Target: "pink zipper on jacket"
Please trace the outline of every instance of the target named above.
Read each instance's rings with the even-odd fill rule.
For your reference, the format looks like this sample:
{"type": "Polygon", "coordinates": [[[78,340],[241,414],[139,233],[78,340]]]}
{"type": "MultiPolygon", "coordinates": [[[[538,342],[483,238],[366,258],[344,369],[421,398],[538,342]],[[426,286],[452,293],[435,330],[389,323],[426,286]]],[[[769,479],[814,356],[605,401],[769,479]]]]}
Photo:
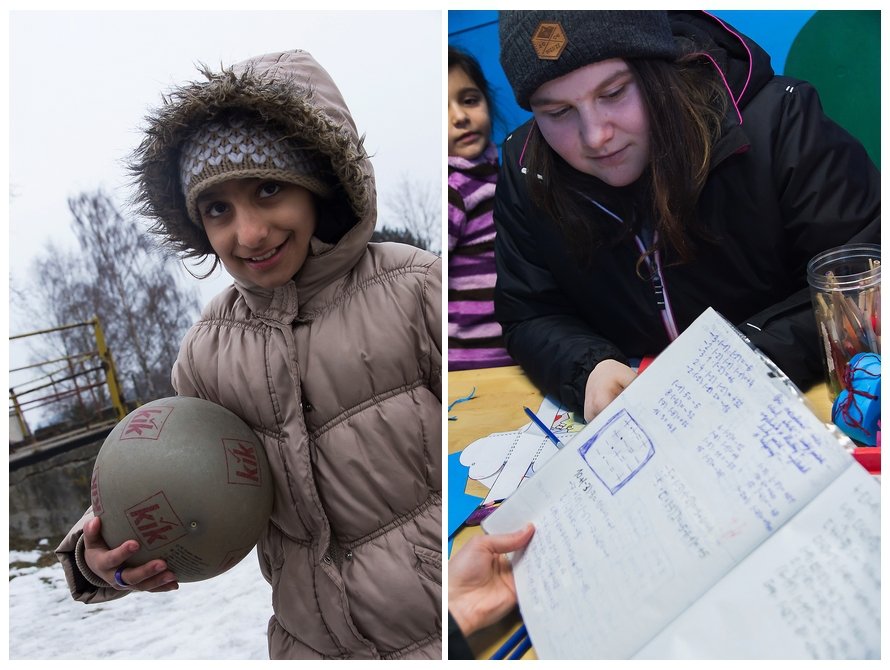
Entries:
{"type": "MultiPolygon", "coordinates": [[[[636,233],[634,239],[649,272],[652,285],[655,292],[656,302],[661,314],[661,318],[667,335],[670,341],[675,340],[679,334],[673,314],[661,265],[660,252],[656,250],[651,257],[646,256],[646,246],[636,233]]],[[[617,221],[623,224],[623,219],[593,198],[583,196],[590,202],[617,221]]],[[[657,243],[659,234],[656,230],[653,235],[653,244],[657,243]]]]}
{"type": "MultiPolygon", "coordinates": [[[[639,236],[635,234],[634,239],[647,266],[655,293],[657,305],[660,309],[662,321],[669,339],[673,342],[679,335],[667,292],[667,288],[663,276],[659,251],[655,251],[652,257],[645,256],[646,248],[639,236]]],[[[654,234],[653,243],[657,242],[658,236],[657,230],[654,234]]]]}

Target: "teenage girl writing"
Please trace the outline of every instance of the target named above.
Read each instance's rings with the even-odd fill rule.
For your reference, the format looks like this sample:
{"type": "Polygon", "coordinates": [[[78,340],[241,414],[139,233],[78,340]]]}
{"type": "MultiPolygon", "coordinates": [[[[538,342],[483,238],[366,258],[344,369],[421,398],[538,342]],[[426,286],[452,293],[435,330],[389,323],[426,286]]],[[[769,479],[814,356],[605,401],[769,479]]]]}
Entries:
{"type": "Polygon", "coordinates": [[[590,420],[634,379],[631,360],[657,354],[710,305],[724,315],[801,387],[822,377],[822,359],[806,278],[807,261],[822,250],[850,242],[879,242],[881,177],[859,142],[823,114],[816,91],[806,82],[774,74],[765,51],[730,26],[705,12],[609,11],[545,11],[503,11],[500,16],[501,63],[519,104],[534,116],[506,139],[495,204],[497,279],[495,306],[509,352],[538,386],[590,420]]]}

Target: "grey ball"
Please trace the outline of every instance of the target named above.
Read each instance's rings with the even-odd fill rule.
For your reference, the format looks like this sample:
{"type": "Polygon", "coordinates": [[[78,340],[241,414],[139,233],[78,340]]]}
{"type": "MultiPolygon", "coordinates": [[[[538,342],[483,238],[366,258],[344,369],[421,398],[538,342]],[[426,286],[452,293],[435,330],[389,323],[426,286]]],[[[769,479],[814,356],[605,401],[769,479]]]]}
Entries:
{"type": "Polygon", "coordinates": [[[94,514],[101,519],[102,537],[111,549],[132,538],[138,541],[141,549],[126,562],[130,568],[160,557],[165,560],[180,582],[200,581],[219,575],[240,562],[256,544],[271,515],[273,500],[273,479],[262,444],[247,424],[232,412],[209,401],[188,397],[168,397],[149,402],[130,413],[109,433],[97,457],[92,475],[91,498],[94,514]]]}

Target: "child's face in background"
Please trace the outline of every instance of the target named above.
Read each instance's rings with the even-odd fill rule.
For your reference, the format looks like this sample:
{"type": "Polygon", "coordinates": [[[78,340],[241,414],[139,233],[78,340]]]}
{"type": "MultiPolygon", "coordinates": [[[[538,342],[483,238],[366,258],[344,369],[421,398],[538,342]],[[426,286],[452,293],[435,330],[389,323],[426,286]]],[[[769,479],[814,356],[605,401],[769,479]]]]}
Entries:
{"type": "Polygon", "coordinates": [[[614,187],[628,186],[639,178],[649,163],[649,119],[638,82],[624,60],[610,59],[585,66],[543,84],[531,96],[530,103],[537,125],[549,146],[570,165],[580,172],[594,176],[614,187]]]}
{"type": "Polygon", "coordinates": [[[448,156],[457,156],[468,159],[474,159],[483,153],[489,142],[491,127],[488,105],[484,96],[470,77],[459,67],[454,67],[449,70],[448,83],[448,156]]]}
{"type": "Polygon", "coordinates": [[[290,183],[254,178],[237,178],[209,187],[198,196],[197,204],[205,231],[214,250],[229,273],[234,277],[264,288],[274,288],[282,285],[292,278],[303,265],[308,254],[310,239],[316,229],[316,211],[312,193],[303,187],[290,183]]]}

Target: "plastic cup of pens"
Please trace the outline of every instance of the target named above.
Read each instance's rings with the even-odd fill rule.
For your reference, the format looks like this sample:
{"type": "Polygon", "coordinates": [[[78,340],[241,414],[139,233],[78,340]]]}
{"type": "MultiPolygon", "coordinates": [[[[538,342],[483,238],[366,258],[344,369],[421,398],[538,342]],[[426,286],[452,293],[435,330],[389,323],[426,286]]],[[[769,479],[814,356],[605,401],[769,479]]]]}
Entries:
{"type": "Polygon", "coordinates": [[[846,245],[825,251],[812,259],[808,265],[807,271],[817,325],[822,343],[830,397],[833,403],[833,421],[859,442],[875,444],[875,425],[880,418],[880,355],[881,351],[880,282],[880,245],[863,243],[846,245]]]}

